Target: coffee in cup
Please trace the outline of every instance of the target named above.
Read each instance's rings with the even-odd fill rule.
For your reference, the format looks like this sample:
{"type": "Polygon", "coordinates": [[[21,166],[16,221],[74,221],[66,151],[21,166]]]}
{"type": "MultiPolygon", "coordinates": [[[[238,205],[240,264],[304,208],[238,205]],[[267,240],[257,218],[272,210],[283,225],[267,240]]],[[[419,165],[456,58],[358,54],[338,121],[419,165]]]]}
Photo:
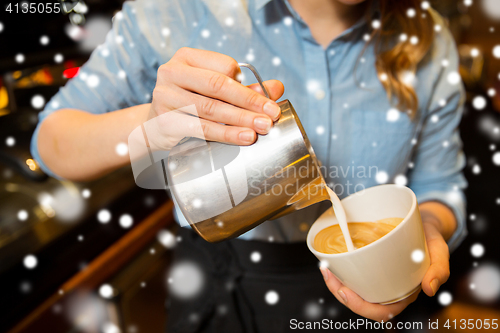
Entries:
{"type": "MultiPolygon", "coordinates": [[[[373,224],[389,217],[394,217],[400,220],[398,224],[385,235],[364,246],[349,252],[327,253],[319,251],[315,242],[317,235],[326,229],[339,224],[339,220],[332,209],[328,210],[318,218],[310,228],[307,238],[307,245],[310,250],[340,281],[344,285],[356,293],[367,302],[387,304],[399,301],[419,290],[421,282],[430,265],[430,260],[417,200],[415,195],[408,187],[397,185],[387,184],[372,187],[349,196],[340,201],[345,210],[346,220],[355,225],[360,222],[373,224]]],[[[351,237],[355,239],[354,232],[350,230],[351,237]]]]}
{"type": "MultiPolygon", "coordinates": [[[[351,238],[355,249],[361,248],[383,237],[395,228],[404,218],[385,218],[374,222],[351,222],[347,223],[349,232],[351,238]]],[[[314,247],[318,252],[329,254],[348,252],[344,235],[340,227],[340,224],[335,224],[320,231],[316,236],[314,240],[314,247]]]]}

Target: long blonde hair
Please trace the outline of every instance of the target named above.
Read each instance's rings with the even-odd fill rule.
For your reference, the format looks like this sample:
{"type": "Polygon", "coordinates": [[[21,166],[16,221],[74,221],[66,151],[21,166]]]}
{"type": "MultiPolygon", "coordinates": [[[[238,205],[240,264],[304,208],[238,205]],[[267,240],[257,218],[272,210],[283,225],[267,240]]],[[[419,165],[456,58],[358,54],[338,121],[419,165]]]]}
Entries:
{"type": "Polygon", "coordinates": [[[421,0],[379,0],[380,22],[380,28],[374,30],[371,39],[374,43],[376,58],[376,68],[381,82],[386,90],[390,102],[396,101],[399,110],[408,112],[410,118],[414,119],[417,114],[419,101],[413,86],[408,82],[408,78],[415,75],[419,64],[429,51],[434,39],[434,22],[433,15],[429,10],[423,9],[421,0]]]}

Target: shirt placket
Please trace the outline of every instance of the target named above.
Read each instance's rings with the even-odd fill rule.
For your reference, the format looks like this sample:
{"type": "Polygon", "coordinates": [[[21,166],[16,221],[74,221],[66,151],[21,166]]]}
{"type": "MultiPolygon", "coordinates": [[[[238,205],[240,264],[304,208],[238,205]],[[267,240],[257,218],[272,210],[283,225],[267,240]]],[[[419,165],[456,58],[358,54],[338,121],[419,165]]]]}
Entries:
{"type": "Polygon", "coordinates": [[[329,88],[330,82],[328,63],[326,52],[314,39],[311,34],[309,29],[305,23],[301,22],[300,27],[300,32],[304,55],[306,77],[304,82],[307,99],[307,108],[306,112],[307,116],[303,120],[303,124],[317,156],[324,166],[327,161],[327,156],[329,148],[329,137],[331,136],[330,115],[330,97],[331,93],[329,88]]]}

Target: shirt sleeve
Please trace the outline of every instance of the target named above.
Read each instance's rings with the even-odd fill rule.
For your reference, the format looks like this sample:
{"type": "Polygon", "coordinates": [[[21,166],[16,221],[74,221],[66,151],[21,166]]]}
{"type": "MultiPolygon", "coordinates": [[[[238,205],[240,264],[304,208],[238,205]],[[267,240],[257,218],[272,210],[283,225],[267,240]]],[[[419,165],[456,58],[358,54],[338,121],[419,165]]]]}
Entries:
{"type": "Polygon", "coordinates": [[[424,106],[422,126],[413,161],[413,168],[410,173],[409,180],[409,186],[415,192],[418,202],[435,201],[443,203],[453,211],[457,221],[457,229],[448,242],[450,252],[454,250],[467,235],[466,223],[465,198],[463,191],[467,184],[462,172],[466,162],[462,149],[462,144],[458,127],[462,117],[465,92],[458,71],[458,54],[450,32],[444,29],[436,38],[436,43],[440,45],[438,50],[434,50],[430,62],[433,67],[431,70],[440,73],[437,80],[433,83],[431,97],[428,104],[424,106]]]}
{"type": "Polygon", "coordinates": [[[99,114],[150,102],[158,65],[154,53],[139,27],[137,6],[135,2],[126,2],[122,10],[114,16],[112,30],[107,34],[105,42],[94,50],[89,60],[81,68],[77,77],[70,80],[47,104],[44,109],[39,115],[39,121],[31,141],[31,153],[43,171],[53,177],[58,177],[45,164],[40,156],[37,143],[40,126],[46,117],[60,109],[70,108],[99,114]]]}

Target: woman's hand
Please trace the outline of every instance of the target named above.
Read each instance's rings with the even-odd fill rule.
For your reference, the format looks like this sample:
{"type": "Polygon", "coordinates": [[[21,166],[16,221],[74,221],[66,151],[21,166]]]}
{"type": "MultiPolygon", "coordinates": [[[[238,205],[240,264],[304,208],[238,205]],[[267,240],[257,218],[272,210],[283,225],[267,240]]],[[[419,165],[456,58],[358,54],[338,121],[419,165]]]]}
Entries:
{"type": "Polygon", "coordinates": [[[228,56],[215,52],[188,48],[180,48],[170,61],[159,68],[148,119],[149,126],[145,127],[150,147],[165,150],[169,150],[185,137],[196,137],[212,141],[216,141],[240,145],[250,145],[256,140],[256,133],[267,134],[271,128],[274,121],[280,117],[280,109],[275,101],[283,94],[284,90],[282,83],[275,80],[266,81],[265,85],[270,95],[271,99],[265,97],[259,85],[244,86],[238,80],[241,72],[236,60],[228,56]],[[195,112],[188,107],[183,112],[173,111],[194,104],[196,108],[195,112]],[[193,117],[186,113],[197,115],[199,117],[193,117]]]}
{"type": "MultiPolygon", "coordinates": [[[[321,267],[322,273],[328,288],[337,299],[351,310],[359,315],[373,320],[386,322],[401,312],[411,303],[416,300],[420,290],[403,300],[393,304],[387,305],[383,305],[366,302],[359,296],[351,290],[343,285],[326,267],[321,267]]],[[[434,222],[424,220],[423,225],[429,252],[431,265],[425,275],[421,284],[421,289],[429,296],[434,296],[441,285],[446,282],[450,274],[449,267],[449,254],[448,245],[434,222]]]]}

